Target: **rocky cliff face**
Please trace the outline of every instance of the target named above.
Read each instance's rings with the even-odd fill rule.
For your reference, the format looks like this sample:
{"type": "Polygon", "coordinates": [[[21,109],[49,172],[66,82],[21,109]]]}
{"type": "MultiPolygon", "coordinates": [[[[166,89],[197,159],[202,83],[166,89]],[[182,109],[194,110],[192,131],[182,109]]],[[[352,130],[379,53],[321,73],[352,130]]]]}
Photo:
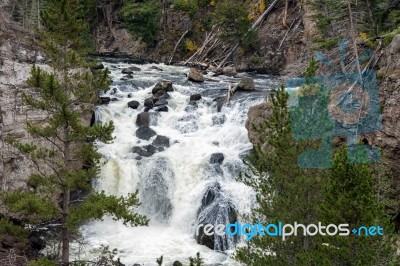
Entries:
{"type": "MultiPolygon", "coordinates": [[[[399,106],[400,100],[400,35],[398,34],[388,46],[382,49],[380,58],[377,64],[378,81],[382,118],[382,130],[375,133],[359,136],[366,139],[370,145],[376,146],[382,149],[383,154],[392,171],[392,176],[400,183],[400,110],[399,106]]],[[[258,125],[271,114],[271,104],[264,103],[250,108],[248,115],[248,119],[246,123],[246,127],[248,131],[249,140],[253,143],[258,143],[260,139],[259,133],[254,129],[253,125],[258,125]]]]}
{"type": "Polygon", "coordinates": [[[5,142],[5,138],[9,135],[14,135],[19,139],[27,142],[30,138],[26,131],[25,124],[27,120],[42,121],[47,117],[45,113],[24,106],[21,99],[21,95],[31,89],[26,86],[25,81],[29,74],[32,64],[35,63],[43,67],[44,58],[38,49],[30,44],[30,37],[24,32],[11,31],[13,32],[1,31],[0,36],[0,117],[0,182],[2,190],[16,189],[25,186],[27,178],[32,170],[34,169],[34,165],[16,150],[5,142]],[[20,37],[25,35],[25,38],[20,37]]]}

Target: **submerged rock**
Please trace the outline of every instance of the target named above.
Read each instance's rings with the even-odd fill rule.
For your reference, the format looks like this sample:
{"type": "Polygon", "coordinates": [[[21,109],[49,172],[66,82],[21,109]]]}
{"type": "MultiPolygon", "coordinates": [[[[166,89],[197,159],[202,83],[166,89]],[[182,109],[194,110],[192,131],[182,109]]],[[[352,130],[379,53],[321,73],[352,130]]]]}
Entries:
{"type": "Polygon", "coordinates": [[[122,73],[125,74],[133,74],[134,71],[140,71],[141,69],[137,67],[133,66],[126,68],[122,70],[122,73]]]}
{"type": "Polygon", "coordinates": [[[209,162],[212,164],[222,164],[223,160],[224,160],[224,156],[223,153],[212,153],[209,162]]]}
{"type": "Polygon", "coordinates": [[[133,147],[132,150],[133,153],[137,153],[139,156],[148,157],[152,156],[156,151],[156,148],[152,145],[146,145],[142,147],[138,146],[133,147]]]}

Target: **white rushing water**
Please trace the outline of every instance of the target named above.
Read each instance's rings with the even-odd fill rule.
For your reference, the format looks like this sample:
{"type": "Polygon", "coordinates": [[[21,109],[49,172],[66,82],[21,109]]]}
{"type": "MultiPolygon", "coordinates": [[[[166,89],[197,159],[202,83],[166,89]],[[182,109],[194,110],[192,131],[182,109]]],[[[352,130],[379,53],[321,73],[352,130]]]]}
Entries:
{"type": "Polygon", "coordinates": [[[149,69],[152,65],[135,65],[118,62],[107,61],[103,64],[110,69],[113,82],[111,89],[104,95],[117,99],[106,105],[99,106],[96,112],[97,122],[113,121],[115,126],[113,143],[108,144],[98,143],[99,151],[107,161],[96,184],[96,189],[115,195],[125,195],[138,189],[142,205],[137,211],[146,215],[150,220],[150,225],[146,227],[127,227],[120,223],[106,217],[103,221],[90,222],[80,228],[86,244],[81,258],[90,259],[96,256],[95,250],[103,245],[118,249],[118,256],[125,265],[132,265],[137,262],[143,265],[156,265],[156,257],[164,256],[164,265],[170,265],[176,260],[188,265],[188,258],[200,252],[207,265],[239,265],[229,257],[233,250],[232,242],[224,252],[212,250],[205,246],[197,244],[194,235],[198,212],[207,188],[213,187],[218,182],[220,189],[218,208],[227,204],[237,210],[239,222],[243,214],[248,214],[253,205],[254,195],[250,188],[235,180],[243,167],[242,158],[252,147],[248,139],[245,125],[248,109],[252,106],[263,101],[267,90],[276,86],[275,82],[266,76],[253,76],[257,91],[248,93],[236,93],[230,104],[224,104],[219,113],[215,97],[225,97],[228,82],[237,81],[241,78],[213,77],[219,81],[208,81],[198,84],[187,81],[186,74],[189,69],[181,67],[158,65],[163,71],[149,69]],[[155,137],[148,141],[138,139],[134,133],[138,128],[135,122],[138,113],[143,112],[145,98],[151,97],[151,91],[155,84],[163,79],[173,81],[174,92],[169,92],[168,112],[160,112],[150,126],[158,134],[170,138],[170,147],[149,157],[138,158],[138,155],[132,152],[132,147],[151,144],[155,137]],[[196,110],[187,108],[190,95],[197,93],[203,94],[196,110]],[[143,69],[133,73],[133,77],[123,80],[122,69],[129,66],[135,66],[143,69]],[[213,165],[209,163],[211,153],[224,153],[224,162],[220,165],[213,165]],[[127,103],[133,100],[140,101],[140,107],[136,110],[127,107],[127,103]]]}

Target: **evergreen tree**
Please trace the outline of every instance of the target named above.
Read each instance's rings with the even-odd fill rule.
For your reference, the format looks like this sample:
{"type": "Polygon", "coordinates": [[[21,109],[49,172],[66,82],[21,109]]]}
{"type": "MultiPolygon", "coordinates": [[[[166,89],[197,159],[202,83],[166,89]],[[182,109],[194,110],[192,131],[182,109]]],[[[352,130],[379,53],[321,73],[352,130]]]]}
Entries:
{"type": "Polygon", "coordinates": [[[87,25],[82,18],[80,6],[73,0],[50,0],[42,14],[44,29],[39,34],[41,45],[50,61],[51,71],[48,72],[34,65],[27,83],[34,88],[31,94],[23,94],[23,101],[29,106],[44,111],[49,115],[45,123],[27,122],[27,130],[34,139],[31,143],[21,143],[11,136],[8,141],[31,159],[37,165],[37,173],[32,174],[29,180],[30,189],[3,193],[0,198],[8,210],[19,215],[25,223],[34,224],[55,219],[61,222],[62,228],[61,232],[62,252],[61,265],[69,265],[71,234],[75,233],[82,222],[91,219],[101,220],[107,214],[114,219],[133,226],[144,225],[149,222],[144,216],[134,213],[131,209],[140,205],[136,192],[124,197],[119,197],[93,191],[92,181],[98,174],[101,156],[96,150],[94,141],[110,142],[113,138],[111,134],[114,127],[112,123],[96,124],[91,127],[82,121],[85,114],[90,113],[99,96],[100,91],[108,88],[109,82],[107,75],[107,69],[98,73],[93,73],[88,70],[90,65],[85,58],[87,49],[84,38],[87,25]],[[79,205],[71,201],[71,192],[78,190],[91,193],[79,205]]]}
{"type": "MultiPolygon", "coordinates": [[[[255,177],[248,175],[242,176],[243,181],[255,189],[258,208],[253,209],[252,221],[255,225],[259,222],[276,224],[280,222],[290,224],[296,222],[306,224],[318,222],[318,204],[321,200],[321,193],[324,182],[318,175],[321,170],[299,168],[297,155],[308,145],[295,141],[291,132],[288,102],[288,95],[282,85],[272,97],[271,105],[272,113],[258,130],[264,138],[254,147],[254,151],[248,158],[246,162],[255,177]]],[[[236,252],[235,258],[249,265],[307,265],[305,258],[311,257],[311,253],[320,246],[321,240],[317,237],[300,235],[284,240],[278,237],[258,236],[249,241],[246,247],[239,248],[236,252]]]]}
{"type": "Polygon", "coordinates": [[[321,252],[332,265],[397,265],[400,263],[399,258],[396,254],[396,241],[397,237],[394,233],[393,227],[390,223],[390,219],[384,212],[384,207],[378,200],[374,191],[374,181],[373,172],[370,165],[364,164],[350,164],[347,160],[347,147],[341,147],[334,153],[334,161],[333,168],[328,171],[329,181],[324,194],[325,198],[324,202],[321,206],[321,216],[326,224],[330,223],[337,224],[350,224],[350,230],[355,229],[359,231],[351,232],[348,237],[338,236],[330,236],[325,239],[324,252],[321,252]],[[380,226],[382,229],[383,236],[378,235],[378,229],[375,236],[366,236],[366,229],[358,229],[362,226],[380,226]]]}

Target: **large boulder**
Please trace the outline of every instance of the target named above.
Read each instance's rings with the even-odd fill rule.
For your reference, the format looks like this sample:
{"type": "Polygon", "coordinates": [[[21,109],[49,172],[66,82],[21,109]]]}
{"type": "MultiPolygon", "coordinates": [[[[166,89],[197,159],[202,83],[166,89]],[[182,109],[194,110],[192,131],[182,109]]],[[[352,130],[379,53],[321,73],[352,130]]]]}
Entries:
{"type": "Polygon", "coordinates": [[[129,108],[136,109],[139,107],[140,103],[137,101],[133,100],[133,101],[128,102],[128,104],[127,104],[129,108]]]}
{"type": "Polygon", "coordinates": [[[122,71],[122,73],[125,74],[133,74],[133,72],[138,71],[142,70],[141,69],[137,67],[131,66],[132,67],[124,68],[122,71]]]}
{"type": "Polygon", "coordinates": [[[154,86],[152,90],[152,94],[155,94],[160,91],[169,92],[174,91],[173,89],[172,82],[170,81],[163,81],[159,82],[154,86]]]}
{"type": "Polygon", "coordinates": [[[237,85],[237,89],[239,90],[248,91],[254,91],[255,89],[254,80],[248,77],[243,77],[237,85]]]}
{"type": "Polygon", "coordinates": [[[188,75],[188,79],[191,81],[198,82],[203,82],[205,80],[203,74],[201,72],[194,68],[191,68],[188,75]]]}
{"type": "Polygon", "coordinates": [[[148,140],[152,137],[156,135],[156,132],[149,127],[147,126],[140,126],[136,131],[136,135],[139,139],[148,140]]]}
{"type": "Polygon", "coordinates": [[[149,126],[150,124],[150,113],[148,112],[142,112],[137,115],[136,124],[136,125],[141,126],[149,126]]]}
{"type": "Polygon", "coordinates": [[[222,70],[222,73],[227,76],[236,76],[237,74],[236,69],[234,67],[228,66],[226,68],[225,66],[222,70]]]}
{"type": "Polygon", "coordinates": [[[256,105],[250,108],[247,115],[248,118],[247,118],[245,126],[248,131],[248,137],[251,143],[254,144],[260,144],[261,139],[260,132],[255,129],[259,128],[272,113],[272,104],[269,102],[265,102],[258,105],[256,105]]]}
{"type": "MultiPolygon", "coordinates": [[[[198,210],[196,224],[197,226],[201,224],[205,225],[210,224],[214,225],[218,224],[222,224],[226,225],[235,223],[237,220],[237,213],[233,205],[226,196],[223,195],[220,184],[216,182],[209,185],[206,190],[202,199],[200,208],[198,210]]],[[[206,235],[204,232],[204,226],[199,226],[196,230],[195,238],[197,243],[208,247],[211,249],[223,251],[225,250],[232,249],[240,238],[236,235],[232,237],[227,235],[221,236],[216,234],[212,235],[206,235]]]]}

